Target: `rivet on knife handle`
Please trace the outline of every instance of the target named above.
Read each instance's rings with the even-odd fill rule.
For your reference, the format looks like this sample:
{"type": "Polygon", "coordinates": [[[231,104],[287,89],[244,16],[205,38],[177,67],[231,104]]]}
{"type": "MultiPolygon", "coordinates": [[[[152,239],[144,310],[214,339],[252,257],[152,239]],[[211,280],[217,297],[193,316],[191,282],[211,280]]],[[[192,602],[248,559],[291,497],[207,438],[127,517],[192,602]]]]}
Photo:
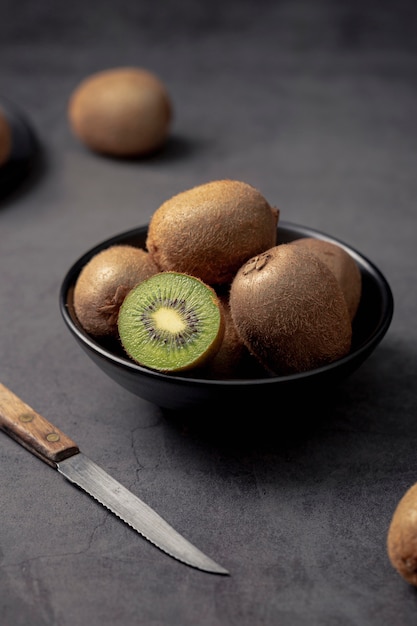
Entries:
{"type": "Polygon", "coordinates": [[[181,535],[150,507],[113,478],[82,453],[74,442],[0,383],[0,428],[26,448],[56,469],[68,480],[84,490],[161,550],[176,559],[200,570],[216,574],[229,575],[228,571],[202,552],[181,535]]]}
{"type": "Polygon", "coordinates": [[[77,444],[30,407],[8,389],[0,383],[0,427],[23,446],[49,464],[55,466],[61,461],[79,452],[77,444]]]}

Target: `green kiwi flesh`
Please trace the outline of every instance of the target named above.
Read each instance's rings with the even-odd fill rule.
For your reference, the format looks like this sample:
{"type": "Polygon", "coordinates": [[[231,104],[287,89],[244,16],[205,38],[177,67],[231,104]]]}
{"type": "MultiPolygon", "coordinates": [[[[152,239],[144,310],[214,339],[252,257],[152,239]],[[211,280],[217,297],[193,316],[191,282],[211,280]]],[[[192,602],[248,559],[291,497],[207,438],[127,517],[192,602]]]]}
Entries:
{"type": "Polygon", "coordinates": [[[315,255],[299,247],[288,244],[281,244],[249,260],[238,272],[231,286],[229,299],[232,317],[238,332],[252,354],[256,356],[265,368],[273,374],[285,375],[298,373],[326,365],[346,355],[351,348],[352,327],[345,299],[339,284],[331,270],[315,255]]]}
{"type": "Polygon", "coordinates": [[[118,320],[118,328],[120,340],[125,351],[132,359],[141,365],[163,372],[177,372],[199,366],[214,355],[220,347],[224,333],[224,319],[218,298],[214,290],[199,279],[182,273],[172,272],[161,272],[144,281],[129,292],[120,308],[118,320]]]}

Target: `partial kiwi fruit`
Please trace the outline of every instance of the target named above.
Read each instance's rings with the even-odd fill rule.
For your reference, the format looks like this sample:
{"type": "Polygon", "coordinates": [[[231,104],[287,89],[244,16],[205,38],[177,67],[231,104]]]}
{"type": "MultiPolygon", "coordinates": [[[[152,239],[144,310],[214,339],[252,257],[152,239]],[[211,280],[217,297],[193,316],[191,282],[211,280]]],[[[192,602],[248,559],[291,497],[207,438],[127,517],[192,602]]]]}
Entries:
{"type": "Polygon", "coordinates": [[[407,490],[398,503],[389,526],[387,538],[387,549],[389,558],[392,565],[403,578],[413,586],[417,586],[417,484],[414,484],[407,490]]]}
{"type": "Polygon", "coordinates": [[[128,292],[135,286],[142,281],[157,273],[158,269],[149,255],[146,251],[138,247],[127,245],[114,245],[99,252],[90,259],[82,269],[75,283],[73,297],[74,310],[79,322],[85,331],[94,336],[117,335],[117,319],[120,306],[128,292]]]}
{"type": "Polygon", "coordinates": [[[330,363],[348,354],[351,345],[352,327],[346,302],[340,286],[332,271],[315,255],[302,248],[288,244],[280,244],[251,259],[239,269],[231,285],[230,296],[231,313],[238,333],[249,349],[269,372],[279,375],[293,374],[313,369],[330,363]]]}
{"type": "Polygon", "coordinates": [[[172,103],[166,87],[156,75],[145,69],[133,67],[122,67],[101,71],[89,76],[80,82],[71,95],[68,106],[68,118],[75,136],[93,151],[115,157],[132,157],[146,155],[162,147],[168,137],[172,116],[172,103]]]}
{"type": "Polygon", "coordinates": [[[351,320],[353,321],[360,303],[362,287],[362,279],[360,270],[358,265],[354,259],[343,247],[329,241],[308,237],[295,240],[291,243],[294,245],[300,246],[317,255],[329,268],[334,273],[341,287],[345,297],[351,320]]]}
{"type": "Polygon", "coordinates": [[[277,237],[277,225],[279,217],[279,210],[272,207],[258,190],[249,184],[239,181],[226,179],[209,182],[184,191],[165,201],[153,214],[149,224],[146,247],[161,271],[175,271],[197,276],[207,284],[216,285],[230,283],[240,266],[251,257],[275,245],[277,237]]]}
{"type": "Polygon", "coordinates": [[[0,110],[0,167],[6,163],[10,156],[12,148],[12,135],[11,131],[10,126],[6,118],[1,109],[0,110]]]}
{"type": "Polygon", "coordinates": [[[175,272],[161,272],[142,282],[129,292],[121,305],[118,318],[118,331],[123,348],[132,359],[143,366],[163,372],[176,372],[185,371],[201,365],[214,355],[220,347],[224,333],[224,323],[223,312],[214,289],[195,277],[175,272]]]}
{"type": "Polygon", "coordinates": [[[231,315],[229,301],[228,293],[221,293],[217,295],[224,313],[225,328],[223,340],[216,354],[202,367],[201,374],[205,377],[212,379],[219,379],[223,380],[227,379],[252,378],[266,373],[259,363],[250,353],[237,332],[231,315]]]}

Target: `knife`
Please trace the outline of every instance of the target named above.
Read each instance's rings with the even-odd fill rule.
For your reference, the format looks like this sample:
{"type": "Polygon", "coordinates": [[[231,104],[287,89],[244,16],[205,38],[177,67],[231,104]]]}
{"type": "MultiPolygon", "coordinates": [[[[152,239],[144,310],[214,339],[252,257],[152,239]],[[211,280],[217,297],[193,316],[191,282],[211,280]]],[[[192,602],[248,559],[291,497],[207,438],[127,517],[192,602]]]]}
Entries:
{"type": "Polygon", "coordinates": [[[151,508],[109,475],[80,451],[76,443],[20,399],[10,390],[0,383],[0,428],[24,447],[61,473],[64,477],[85,491],[161,550],[179,561],[197,569],[214,574],[229,575],[228,571],[203,553],[182,536],[151,508]]]}

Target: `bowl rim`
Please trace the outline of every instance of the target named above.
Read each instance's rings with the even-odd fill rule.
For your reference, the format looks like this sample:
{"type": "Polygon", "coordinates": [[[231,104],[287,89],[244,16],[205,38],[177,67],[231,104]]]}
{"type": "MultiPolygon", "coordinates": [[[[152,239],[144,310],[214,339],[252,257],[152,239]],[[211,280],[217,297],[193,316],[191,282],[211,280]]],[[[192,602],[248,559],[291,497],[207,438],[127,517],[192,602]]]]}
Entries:
{"type": "Polygon", "coordinates": [[[378,324],[366,341],[345,356],[333,362],[311,370],[282,376],[273,375],[260,378],[225,379],[184,376],[180,373],[166,373],[144,367],[136,363],[127,356],[122,357],[112,353],[101,345],[74,322],[69,310],[68,297],[83,266],[100,250],[130,238],[146,235],[148,225],[143,225],[121,232],[98,243],[78,258],[66,272],[59,291],[59,305],[62,317],[69,329],[86,349],[112,364],[145,377],[179,385],[193,385],[208,387],[224,386],[229,387],[237,387],[265,385],[275,385],[279,383],[293,383],[346,367],[354,360],[364,358],[382,339],[390,326],[394,311],[394,302],[392,290],[385,276],[373,262],[355,248],[347,244],[340,239],[317,229],[280,219],[277,229],[278,234],[296,232],[299,237],[313,237],[338,244],[351,254],[358,264],[362,272],[367,272],[377,285],[382,300],[381,317],[378,324]]]}

